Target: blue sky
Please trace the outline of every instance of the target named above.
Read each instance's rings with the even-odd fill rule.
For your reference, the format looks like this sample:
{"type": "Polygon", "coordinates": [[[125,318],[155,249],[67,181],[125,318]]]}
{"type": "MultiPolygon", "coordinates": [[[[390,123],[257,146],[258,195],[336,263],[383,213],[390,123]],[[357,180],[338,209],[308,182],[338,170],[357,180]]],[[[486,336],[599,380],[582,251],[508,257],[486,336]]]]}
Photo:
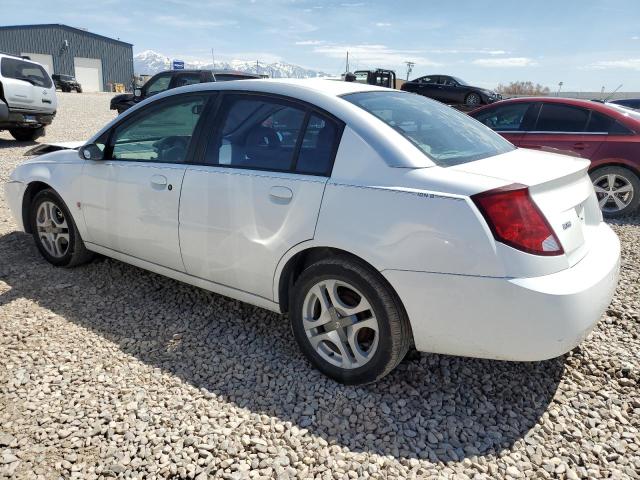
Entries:
{"type": "Polygon", "coordinates": [[[562,80],[564,90],[612,90],[623,83],[622,91],[640,91],[640,0],[583,1],[569,0],[519,2],[470,0],[389,0],[372,2],[363,0],[215,0],[189,1],[111,0],[90,2],[59,0],[2,0],[2,24],[59,23],[88,28],[92,32],[119,38],[134,44],[134,53],[151,49],[173,58],[210,60],[212,47],[217,59],[259,60],[263,62],[283,61],[335,74],[343,72],[346,50],[350,51],[352,69],[380,67],[394,68],[402,78],[406,75],[404,60],[416,62],[411,78],[430,73],[444,73],[456,75],[474,84],[491,87],[514,80],[528,80],[546,85],[554,91],[562,80]]]}

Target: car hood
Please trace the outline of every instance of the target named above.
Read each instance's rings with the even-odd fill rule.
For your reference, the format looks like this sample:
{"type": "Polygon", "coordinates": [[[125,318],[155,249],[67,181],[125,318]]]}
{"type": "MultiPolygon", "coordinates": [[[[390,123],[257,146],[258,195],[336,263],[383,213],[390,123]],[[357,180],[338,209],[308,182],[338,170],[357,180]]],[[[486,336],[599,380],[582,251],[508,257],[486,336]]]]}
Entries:
{"type": "Polygon", "coordinates": [[[124,101],[128,101],[133,99],[134,95],[130,93],[127,93],[123,94],[115,95],[111,100],[111,104],[118,103],[124,101]]]}

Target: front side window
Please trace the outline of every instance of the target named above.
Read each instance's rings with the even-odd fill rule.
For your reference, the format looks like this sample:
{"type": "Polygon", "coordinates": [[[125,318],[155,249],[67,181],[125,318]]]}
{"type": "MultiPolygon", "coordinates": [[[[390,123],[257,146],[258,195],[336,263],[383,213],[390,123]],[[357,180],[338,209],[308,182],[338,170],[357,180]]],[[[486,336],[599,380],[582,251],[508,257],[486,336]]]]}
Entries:
{"type": "Polygon", "coordinates": [[[566,105],[549,103],[544,103],[541,108],[535,129],[535,131],[546,132],[584,132],[589,116],[589,111],[583,108],[566,105]]]}
{"type": "Polygon", "coordinates": [[[171,75],[163,75],[150,80],[146,87],[146,95],[149,96],[162,92],[168,89],[171,79],[171,75]]]}
{"type": "Polygon", "coordinates": [[[531,104],[529,103],[514,103],[514,104],[499,106],[482,111],[477,114],[472,116],[477,120],[494,130],[501,131],[518,131],[522,130],[522,126],[525,115],[531,104]]]}
{"type": "Polygon", "coordinates": [[[51,79],[43,67],[35,63],[27,62],[17,58],[3,57],[0,63],[0,71],[3,77],[25,81],[35,86],[46,88],[50,88],[53,85],[51,79]]]}
{"type": "Polygon", "coordinates": [[[513,150],[514,146],[502,137],[474,119],[447,106],[419,95],[397,92],[364,92],[345,95],[342,98],[360,107],[394,129],[411,142],[436,164],[444,167],[456,165],[497,155],[513,150]]]}
{"type": "Polygon", "coordinates": [[[185,161],[192,135],[206,103],[206,97],[202,95],[194,96],[190,95],[182,98],[172,98],[159,105],[149,105],[132,119],[116,127],[111,140],[111,159],[118,160],[159,162],[164,163],[181,163],[185,161]]]}
{"type": "Polygon", "coordinates": [[[280,99],[255,96],[229,95],[224,101],[222,106],[219,126],[207,149],[205,162],[208,164],[279,171],[291,170],[299,138],[304,125],[306,112],[304,108],[280,99]]]}

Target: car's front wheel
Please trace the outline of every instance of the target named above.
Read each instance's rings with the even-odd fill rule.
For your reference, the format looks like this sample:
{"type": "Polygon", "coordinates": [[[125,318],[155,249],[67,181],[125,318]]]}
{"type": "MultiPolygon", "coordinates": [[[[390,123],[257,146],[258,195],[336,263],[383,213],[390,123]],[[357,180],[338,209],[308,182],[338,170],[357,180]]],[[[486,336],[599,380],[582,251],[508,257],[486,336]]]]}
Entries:
{"type": "Polygon", "coordinates": [[[591,172],[590,176],[593,183],[596,194],[599,204],[604,216],[611,218],[623,216],[633,212],[640,206],[640,178],[633,172],[627,168],[615,166],[606,166],[591,172]]]}
{"type": "Polygon", "coordinates": [[[482,104],[481,103],[481,98],[479,94],[475,93],[471,92],[473,93],[469,93],[465,99],[465,104],[473,106],[482,104]]]}
{"type": "Polygon", "coordinates": [[[86,262],[93,258],[93,253],[86,249],[75,223],[64,202],[54,190],[46,189],[37,193],[33,199],[30,212],[31,229],[37,248],[46,260],[57,266],[72,267],[86,262]]]}
{"type": "Polygon", "coordinates": [[[306,268],[294,285],[290,308],[292,330],[303,353],[321,372],[339,382],[352,385],[375,382],[393,370],[406,354],[411,344],[412,336],[408,319],[398,297],[380,274],[362,263],[345,256],[336,256],[316,263],[306,268]]]}

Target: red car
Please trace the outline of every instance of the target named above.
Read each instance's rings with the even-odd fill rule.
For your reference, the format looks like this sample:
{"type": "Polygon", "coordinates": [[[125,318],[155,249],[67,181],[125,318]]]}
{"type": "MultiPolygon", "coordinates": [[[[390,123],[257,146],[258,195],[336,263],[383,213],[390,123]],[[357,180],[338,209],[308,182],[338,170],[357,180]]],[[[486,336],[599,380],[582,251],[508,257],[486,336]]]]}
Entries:
{"type": "Polygon", "coordinates": [[[505,100],[474,110],[470,115],[499,133],[515,145],[522,148],[541,149],[583,157],[591,160],[590,173],[602,211],[608,217],[622,216],[635,211],[640,204],[640,112],[616,105],[576,99],[540,97],[536,98],[521,98],[505,100]]]}

